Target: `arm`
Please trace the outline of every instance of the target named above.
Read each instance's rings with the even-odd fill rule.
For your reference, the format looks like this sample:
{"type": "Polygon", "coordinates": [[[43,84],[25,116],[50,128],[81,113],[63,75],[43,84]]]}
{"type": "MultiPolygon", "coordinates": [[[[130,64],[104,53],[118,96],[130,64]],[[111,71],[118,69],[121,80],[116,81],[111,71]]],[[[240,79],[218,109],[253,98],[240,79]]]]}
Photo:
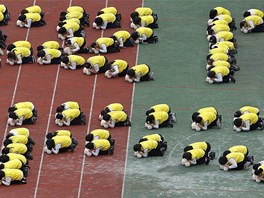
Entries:
{"type": "Polygon", "coordinates": [[[115,126],[115,121],[113,119],[111,122],[110,120],[109,126],[112,128],[116,127],[115,126]]]}
{"type": "Polygon", "coordinates": [[[107,53],[107,48],[105,44],[102,44],[100,49],[98,50],[102,53],[107,53]]]}
{"type": "Polygon", "coordinates": [[[114,77],[118,75],[119,72],[118,65],[114,65],[113,64],[112,69],[114,69],[114,72],[112,72],[112,76],[114,77]]]}
{"type": "Polygon", "coordinates": [[[18,64],[22,64],[22,59],[21,54],[19,54],[17,55],[17,59],[16,63],[18,64]]]}
{"type": "Polygon", "coordinates": [[[141,74],[141,72],[139,72],[135,75],[137,76],[133,79],[134,81],[135,82],[140,82],[141,74]]]}
{"type": "Polygon", "coordinates": [[[223,81],[223,78],[221,73],[216,74],[216,77],[214,78],[214,82],[217,82],[218,83],[223,81]]]}
{"type": "Polygon", "coordinates": [[[119,45],[120,47],[124,47],[123,39],[121,38],[117,41],[119,41],[119,45]]]}
{"type": "Polygon", "coordinates": [[[143,33],[141,37],[140,36],[140,40],[144,41],[148,39],[147,38],[146,34],[143,33]]]}
{"type": "Polygon", "coordinates": [[[148,149],[144,149],[143,153],[142,151],[142,156],[146,158],[148,155],[148,149]]]}
{"type": "Polygon", "coordinates": [[[28,23],[25,23],[25,27],[29,28],[30,26],[31,28],[32,20],[33,19],[28,19],[26,22],[28,23]]]}
{"type": "Polygon", "coordinates": [[[255,28],[253,21],[249,20],[251,21],[248,21],[248,30],[250,31],[255,28]]]}
{"type": "Polygon", "coordinates": [[[92,150],[92,154],[95,156],[98,156],[101,149],[101,147],[97,148],[96,150],[92,150]]]}
{"type": "Polygon", "coordinates": [[[72,28],[69,28],[68,30],[68,34],[66,36],[67,38],[71,38],[74,37],[73,31],[72,28]]]}
{"type": "Polygon", "coordinates": [[[58,154],[59,152],[60,147],[61,149],[61,144],[60,143],[56,145],[55,148],[52,148],[52,152],[55,154],[58,154]]]}
{"type": "Polygon", "coordinates": [[[72,49],[73,54],[74,53],[80,50],[80,48],[78,44],[76,43],[73,44],[74,48],[75,49],[72,49]]]}
{"type": "Polygon", "coordinates": [[[63,124],[67,126],[70,126],[70,118],[69,118],[65,121],[63,121],[63,124]]]}
{"type": "Polygon", "coordinates": [[[105,21],[100,28],[104,30],[107,28],[108,21],[105,21]]]}
{"type": "Polygon", "coordinates": [[[76,62],[72,62],[70,66],[68,67],[72,70],[75,70],[77,65],[76,62]]]}
{"type": "Polygon", "coordinates": [[[99,64],[97,64],[93,65],[94,70],[93,68],[94,72],[94,73],[98,73],[99,69],[99,64]]]}
{"type": "Polygon", "coordinates": [[[159,120],[156,120],[155,123],[155,125],[153,125],[153,129],[154,128],[158,129],[159,127],[159,120]]]}
{"type": "Polygon", "coordinates": [[[232,164],[231,165],[227,167],[230,169],[232,169],[237,168],[237,164],[234,158],[230,158],[228,162],[232,164]]]}
{"type": "Polygon", "coordinates": [[[245,131],[249,131],[250,129],[250,120],[248,120],[245,122],[245,126],[242,126],[242,130],[245,131]]]}
{"type": "Polygon", "coordinates": [[[196,163],[197,165],[197,160],[198,159],[194,158],[188,162],[190,162],[190,163],[195,165],[196,163]]]}
{"type": "Polygon", "coordinates": [[[45,64],[50,64],[51,62],[51,55],[47,54],[49,55],[46,55],[46,61],[45,58],[42,58],[42,62],[45,64]]]}
{"type": "Polygon", "coordinates": [[[21,126],[23,122],[24,118],[24,116],[21,116],[20,118],[16,120],[16,125],[21,126]]]}
{"type": "Polygon", "coordinates": [[[208,121],[206,121],[203,126],[202,124],[201,126],[203,130],[207,130],[208,128],[208,121]]]}

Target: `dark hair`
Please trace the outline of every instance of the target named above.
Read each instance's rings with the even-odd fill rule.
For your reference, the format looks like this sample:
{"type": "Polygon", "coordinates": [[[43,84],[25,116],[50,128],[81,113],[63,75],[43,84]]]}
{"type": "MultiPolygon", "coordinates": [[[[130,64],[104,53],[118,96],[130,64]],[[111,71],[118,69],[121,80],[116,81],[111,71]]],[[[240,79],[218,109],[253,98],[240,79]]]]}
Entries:
{"type": "Polygon", "coordinates": [[[192,154],[189,152],[184,152],[182,156],[182,158],[189,160],[193,159],[192,158],[192,154]]]}
{"type": "Polygon", "coordinates": [[[209,29],[208,31],[208,35],[212,35],[216,32],[212,29],[209,29]]]}
{"type": "Polygon", "coordinates": [[[10,44],[7,46],[7,50],[10,51],[16,47],[14,44],[10,44]]]}
{"type": "Polygon", "coordinates": [[[6,140],[7,139],[11,137],[15,135],[11,133],[10,134],[9,132],[6,136],[6,140]]]}
{"type": "Polygon", "coordinates": [[[83,66],[88,69],[90,69],[92,65],[90,64],[92,63],[86,62],[86,64],[85,62],[83,66]]]}
{"type": "Polygon", "coordinates": [[[5,173],[2,171],[0,171],[0,178],[3,179],[1,178],[5,177],[5,173]]]}
{"type": "Polygon", "coordinates": [[[150,114],[151,113],[155,112],[156,111],[152,108],[150,109],[147,111],[146,111],[145,115],[146,113],[146,116],[150,114]]]}
{"type": "Polygon", "coordinates": [[[65,110],[63,105],[62,105],[58,107],[57,106],[56,112],[59,113],[60,113],[64,110],[65,110]]]}
{"type": "Polygon", "coordinates": [[[10,107],[8,109],[9,114],[11,112],[13,112],[18,109],[14,106],[10,107]]]}
{"type": "MultiPolygon", "coordinates": [[[[62,62],[66,64],[69,63],[70,59],[69,61],[69,58],[66,56],[62,58],[61,61],[62,62]]],[[[58,106],[57,110],[58,108],[59,108],[58,106]]],[[[57,112],[58,112],[59,111],[57,111],[57,112]]]]}
{"type": "Polygon", "coordinates": [[[196,117],[200,114],[198,112],[194,112],[192,115],[192,121],[195,121],[196,117]]]}
{"type": "Polygon", "coordinates": [[[16,59],[16,56],[14,52],[12,51],[8,53],[7,56],[8,59],[16,59]]]}
{"type": "Polygon", "coordinates": [[[37,51],[43,50],[44,48],[44,46],[40,45],[37,47],[37,51]]]}
{"type": "Polygon", "coordinates": [[[249,11],[245,11],[243,15],[244,19],[245,18],[251,15],[249,11]]]}
{"type": "Polygon", "coordinates": [[[28,10],[24,9],[21,11],[21,14],[24,14],[29,13],[28,10]]]}
{"type": "Polygon", "coordinates": [[[133,19],[133,23],[136,25],[140,25],[141,21],[141,18],[139,17],[133,17],[135,18],[131,18],[133,19]]]}
{"type": "Polygon", "coordinates": [[[91,45],[92,49],[93,48],[96,46],[96,42],[92,42],[91,45]]]}
{"type": "Polygon", "coordinates": [[[191,146],[186,146],[183,151],[186,152],[193,149],[193,147],[191,146]]]}
{"type": "Polygon", "coordinates": [[[207,71],[207,76],[210,78],[216,77],[214,76],[216,75],[214,71],[209,71],[208,73],[207,71]]]}
{"type": "Polygon", "coordinates": [[[207,71],[209,71],[213,68],[215,67],[212,65],[208,67],[207,71]]]}
{"type": "Polygon", "coordinates": [[[133,146],[133,150],[136,151],[141,151],[142,147],[141,144],[136,144],[133,146]]]}
{"type": "Polygon", "coordinates": [[[16,113],[14,112],[10,112],[9,114],[9,118],[16,119],[18,119],[18,117],[16,113]]]}
{"type": "Polygon", "coordinates": [[[148,115],[146,118],[146,123],[151,124],[149,123],[153,123],[155,119],[154,116],[155,115],[148,115]]]}
{"type": "Polygon", "coordinates": [[[4,163],[8,161],[10,160],[8,159],[10,159],[8,155],[4,154],[0,156],[0,162],[4,163]]]}
{"type": "Polygon", "coordinates": [[[223,152],[223,156],[225,156],[231,153],[231,151],[229,150],[227,150],[223,152]]]}
{"type": "Polygon", "coordinates": [[[148,139],[146,138],[141,138],[139,141],[139,143],[146,141],[148,141],[148,139]]]}
{"type": "Polygon", "coordinates": [[[44,50],[40,50],[39,52],[38,50],[37,56],[40,57],[45,57],[45,53],[46,54],[44,50]]]}
{"type": "Polygon", "coordinates": [[[67,12],[63,11],[61,13],[60,11],[60,16],[66,16],[67,14],[67,12]]]}
{"type": "Polygon", "coordinates": [[[100,17],[96,17],[94,21],[95,22],[97,26],[101,26],[103,23],[103,19],[100,17]]]}
{"type": "Polygon", "coordinates": [[[11,149],[6,147],[2,149],[2,154],[8,154],[10,150],[11,149]]]}
{"type": "Polygon", "coordinates": [[[217,15],[217,10],[213,9],[211,11],[210,9],[209,18],[211,19],[215,18],[217,15]]]}
{"type": "Polygon", "coordinates": [[[237,111],[234,113],[234,117],[240,117],[242,115],[241,111],[237,111]]]}
{"type": "Polygon", "coordinates": [[[261,167],[261,164],[259,163],[255,164],[254,164],[252,168],[254,169],[252,170],[257,170],[260,165],[261,167]]]}
{"type": "Polygon", "coordinates": [[[63,115],[61,113],[57,113],[56,115],[56,119],[58,119],[62,120],[63,119],[63,115]]]}
{"type": "Polygon", "coordinates": [[[10,144],[13,143],[11,139],[5,139],[3,143],[5,147],[10,144]]]}
{"type": "Polygon", "coordinates": [[[229,160],[225,157],[227,156],[221,156],[218,161],[220,165],[225,165],[228,161],[229,160]]]}
{"type": "Polygon", "coordinates": [[[49,150],[50,150],[55,147],[55,143],[53,139],[47,139],[46,141],[46,145],[49,150]]]}
{"type": "Polygon", "coordinates": [[[101,115],[103,116],[104,115],[108,113],[109,112],[111,111],[108,111],[105,109],[101,111],[100,114],[101,115]]]}
{"type": "Polygon", "coordinates": [[[262,174],[263,170],[264,169],[260,168],[254,171],[255,176],[256,175],[258,175],[262,174]]]}
{"type": "Polygon", "coordinates": [[[242,118],[236,118],[233,122],[236,127],[240,127],[242,124],[242,118]]]}
{"type": "Polygon", "coordinates": [[[66,22],[60,21],[58,24],[59,27],[61,27],[66,24],[66,22]]]}
{"type": "Polygon", "coordinates": [[[26,19],[26,18],[25,14],[21,14],[20,16],[19,14],[18,20],[23,21],[27,20],[26,19]]]}
{"type": "Polygon", "coordinates": [[[213,26],[214,25],[208,25],[207,27],[207,31],[211,29],[213,26]]]}
{"type": "Polygon", "coordinates": [[[111,117],[109,114],[105,114],[104,116],[103,114],[103,120],[108,121],[112,118],[111,117]]]}
{"type": "Polygon", "coordinates": [[[244,26],[246,22],[245,21],[241,21],[240,24],[240,28],[244,27],[244,26]]]}
{"type": "Polygon", "coordinates": [[[63,34],[65,34],[67,31],[65,27],[61,27],[58,31],[58,33],[63,34]]]}
{"type": "Polygon", "coordinates": [[[51,133],[47,133],[46,138],[49,139],[53,138],[55,136],[54,132],[49,132],[51,133]]]}
{"type": "Polygon", "coordinates": [[[127,70],[127,75],[130,77],[135,77],[136,75],[135,70],[131,69],[127,70]]]}
{"type": "Polygon", "coordinates": [[[131,34],[131,38],[134,40],[137,40],[140,36],[138,32],[136,31],[131,34]]]}
{"type": "Polygon", "coordinates": [[[198,115],[195,119],[196,124],[197,123],[201,123],[202,121],[202,117],[201,117],[198,115]]]}
{"type": "Polygon", "coordinates": [[[103,11],[99,11],[97,14],[98,17],[100,15],[103,14],[105,13],[103,11]]]}
{"type": "Polygon", "coordinates": [[[209,40],[210,42],[215,44],[217,41],[215,36],[211,36],[209,40]]]}
{"type": "Polygon", "coordinates": [[[87,142],[88,140],[89,142],[93,140],[94,136],[94,135],[90,133],[91,134],[87,134],[85,138],[87,142]]]}
{"type": "Polygon", "coordinates": [[[139,13],[137,12],[132,12],[130,15],[130,16],[133,20],[135,17],[139,17],[139,13]]]}
{"type": "Polygon", "coordinates": [[[4,169],[4,164],[0,164],[0,170],[4,169]]]}
{"type": "Polygon", "coordinates": [[[88,143],[84,146],[88,149],[93,149],[94,147],[94,143],[90,142],[88,143]]]}
{"type": "Polygon", "coordinates": [[[208,60],[211,58],[212,54],[208,54],[206,58],[208,60]]]}

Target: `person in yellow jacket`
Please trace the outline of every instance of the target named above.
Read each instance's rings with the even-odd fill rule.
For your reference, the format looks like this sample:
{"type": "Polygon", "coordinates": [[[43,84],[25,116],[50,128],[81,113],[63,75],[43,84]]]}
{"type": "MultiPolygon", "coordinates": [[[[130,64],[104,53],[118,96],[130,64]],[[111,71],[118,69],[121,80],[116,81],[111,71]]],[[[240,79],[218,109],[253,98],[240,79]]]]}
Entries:
{"type": "Polygon", "coordinates": [[[256,181],[258,183],[262,181],[264,181],[264,171],[263,173],[264,167],[264,161],[260,161],[259,163],[253,165],[253,169],[252,171],[253,175],[252,176],[252,180],[256,181]]]}
{"type": "Polygon", "coordinates": [[[43,17],[44,15],[44,11],[43,13],[41,7],[37,5],[34,5],[32,6],[27,7],[21,11],[21,14],[32,13],[37,13],[42,15],[43,17]]]}
{"type": "Polygon", "coordinates": [[[24,155],[28,160],[32,160],[33,158],[32,153],[31,155],[32,147],[30,146],[26,146],[25,144],[19,143],[11,143],[13,144],[8,144],[7,146],[2,149],[2,154],[7,154],[12,153],[24,155]]]}
{"type": "Polygon", "coordinates": [[[219,25],[208,26],[207,31],[207,35],[214,35],[222,31],[230,31],[230,29],[228,25],[221,24],[217,24],[219,25]]]}
{"type": "Polygon", "coordinates": [[[68,7],[66,12],[61,12],[60,15],[60,19],[58,20],[62,21],[67,19],[76,18],[80,20],[82,26],[87,26],[88,28],[90,24],[89,19],[89,14],[85,11],[83,7],[77,6],[72,6],[68,7]]]}
{"type": "Polygon", "coordinates": [[[209,18],[212,19],[214,19],[216,16],[224,14],[232,16],[231,15],[231,14],[229,10],[223,7],[217,6],[219,7],[216,7],[210,10],[209,14],[209,18]]]}
{"type": "Polygon", "coordinates": [[[14,112],[16,110],[24,108],[30,109],[35,117],[37,117],[37,111],[33,103],[31,102],[20,102],[16,103],[12,106],[8,108],[8,112],[11,113],[9,112],[14,112]]]}
{"type": "Polygon", "coordinates": [[[163,142],[154,140],[146,140],[148,141],[143,141],[133,146],[134,154],[137,158],[145,158],[151,156],[162,156],[164,155],[166,150],[167,150],[167,142],[163,142]]]}
{"type": "Polygon", "coordinates": [[[247,158],[243,153],[237,152],[232,152],[225,156],[221,156],[218,161],[220,165],[220,169],[225,171],[232,170],[248,170],[249,166],[253,164],[253,158],[247,158]]]}
{"type": "Polygon", "coordinates": [[[238,112],[237,110],[234,115],[234,117],[239,117],[244,114],[250,113],[254,113],[258,115],[259,117],[259,113],[260,113],[258,108],[257,107],[249,106],[244,106],[240,108],[238,112]]]}
{"type": "Polygon", "coordinates": [[[133,19],[133,18],[143,16],[147,16],[151,15],[156,17],[157,18],[158,18],[157,14],[154,14],[152,9],[148,7],[139,7],[135,9],[135,11],[130,14],[130,20],[132,23],[133,19]]]}
{"type": "Polygon", "coordinates": [[[99,120],[102,120],[103,116],[108,113],[112,111],[124,111],[124,108],[122,104],[120,103],[112,103],[108,105],[100,112],[99,116],[99,120]]]}
{"type": "Polygon", "coordinates": [[[261,17],[257,16],[252,15],[254,16],[249,16],[245,18],[240,22],[240,26],[241,32],[246,33],[251,33],[249,32],[255,33],[260,32],[264,32],[264,26],[263,19],[261,17]]]}
{"type": "Polygon", "coordinates": [[[70,22],[65,24],[60,28],[58,30],[58,38],[62,39],[63,40],[68,39],[66,38],[79,37],[84,37],[85,39],[86,35],[85,31],[83,27],[77,23],[73,22],[70,22]]]}
{"type": "Polygon", "coordinates": [[[183,166],[188,167],[192,165],[200,165],[205,163],[207,165],[209,164],[210,160],[206,153],[203,149],[199,148],[195,148],[197,149],[192,149],[187,151],[183,153],[181,163],[183,166]]]}
{"type": "Polygon", "coordinates": [[[57,107],[56,112],[63,112],[65,110],[72,109],[76,109],[81,110],[79,103],[74,101],[68,101],[63,103],[57,107]]]}
{"type": "Polygon", "coordinates": [[[217,16],[213,19],[209,19],[208,22],[208,26],[212,25],[213,24],[215,23],[213,22],[220,21],[222,22],[218,22],[218,24],[227,24],[229,27],[231,32],[232,31],[233,31],[237,29],[236,26],[234,18],[231,18],[233,17],[227,14],[222,14],[217,16]],[[226,21],[226,23],[225,22],[223,23],[222,21],[226,21]]]}
{"type": "Polygon", "coordinates": [[[62,50],[62,48],[60,48],[60,44],[56,41],[47,41],[45,42],[41,45],[37,46],[37,51],[39,51],[45,49],[53,49],[62,50]]]}
{"type": "Polygon", "coordinates": [[[158,21],[157,15],[149,15],[147,16],[143,16],[135,17],[131,20],[133,20],[130,25],[130,27],[136,30],[137,29],[141,27],[150,27],[148,28],[154,29],[158,28],[157,19],[158,21]]]}
{"type": "Polygon", "coordinates": [[[28,48],[31,52],[32,55],[33,53],[33,49],[30,42],[29,41],[21,40],[20,41],[16,41],[11,44],[10,43],[7,47],[7,54],[10,52],[15,48],[20,47],[24,47],[28,48]]]}
{"type": "Polygon", "coordinates": [[[3,20],[0,20],[0,26],[7,25],[9,20],[10,20],[10,13],[9,13],[7,8],[4,4],[0,4],[0,16],[1,14],[0,18],[3,20]]]}
{"type": "Polygon", "coordinates": [[[109,71],[108,69],[105,73],[105,75],[107,78],[122,77],[126,75],[129,67],[128,63],[124,60],[120,59],[117,59],[113,61],[106,63],[110,66],[106,66],[109,67],[109,71]]]}
{"type": "Polygon", "coordinates": [[[69,56],[64,56],[61,60],[61,64],[59,65],[65,69],[69,69],[74,70],[82,68],[85,66],[85,60],[82,56],[78,55],[67,55],[69,56]]]}
{"type": "Polygon", "coordinates": [[[37,55],[38,59],[37,58],[37,63],[41,65],[55,64],[59,64],[61,63],[61,59],[62,53],[60,50],[54,49],[45,49],[38,51],[37,55]]]}
{"type": "Polygon", "coordinates": [[[119,46],[120,48],[127,47],[133,47],[134,45],[133,39],[131,37],[130,33],[128,31],[122,30],[120,31],[118,31],[113,34],[113,36],[112,36],[119,46]]]}
{"type": "MultiPolygon", "coordinates": [[[[228,61],[226,62],[230,63],[230,68],[235,71],[237,71],[241,68],[237,65],[236,57],[232,55],[228,55],[224,53],[216,53],[214,54],[208,54],[206,58],[207,60],[207,64],[206,68],[210,68],[208,67],[212,66],[213,62],[218,61],[228,61]]],[[[226,42],[224,41],[223,41],[221,42],[226,42]]]]}
{"type": "Polygon", "coordinates": [[[69,55],[79,53],[77,54],[82,53],[86,53],[90,52],[90,49],[86,47],[85,48],[86,43],[86,39],[83,37],[74,37],[70,38],[69,37],[66,41],[65,39],[65,47],[63,51],[64,51],[64,53],[69,55]]]}
{"type": "Polygon", "coordinates": [[[199,115],[194,118],[195,127],[193,126],[194,124],[192,124],[192,129],[195,129],[196,131],[207,130],[215,126],[218,126],[216,127],[221,128],[221,117],[217,115],[217,114],[213,112],[205,111],[206,112],[201,112],[199,115]]]}
{"type": "Polygon", "coordinates": [[[82,112],[78,109],[66,109],[68,110],[64,110],[61,112],[57,112],[55,115],[55,124],[59,125],[60,126],[67,125],[65,126],[75,125],[79,125],[86,124],[86,118],[83,112],[82,112]]]}
{"type": "Polygon", "coordinates": [[[96,17],[93,23],[93,28],[98,29],[102,29],[104,30],[108,28],[121,28],[121,23],[120,18],[115,16],[114,14],[110,13],[105,13],[101,14],[97,16],[96,17]]]}
{"type": "Polygon", "coordinates": [[[108,60],[105,56],[99,55],[95,56],[92,56],[88,58],[86,63],[84,64],[83,73],[87,75],[95,74],[100,73],[104,73],[108,70],[110,69],[110,65],[108,64],[108,60]]]}
{"type": "Polygon", "coordinates": [[[111,135],[109,131],[104,129],[97,129],[93,130],[87,134],[85,138],[86,142],[90,142],[94,140],[101,139],[109,140],[110,142],[111,138],[111,135]]]}
{"type": "Polygon", "coordinates": [[[137,44],[141,43],[145,44],[152,43],[150,44],[156,43],[158,42],[158,38],[155,34],[154,36],[154,32],[151,28],[145,27],[141,27],[136,30],[136,31],[131,34],[131,38],[132,38],[135,44],[137,44]]]}
{"type": "Polygon", "coordinates": [[[235,83],[236,81],[234,77],[233,78],[234,73],[235,72],[231,70],[231,72],[227,67],[223,66],[218,66],[220,67],[214,67],[209,71],[207,73],[206,82],[210,83],[208,84],[219,83],[228,83],[232,82],[235,83]]]}
{"type": "Polygon", "coordinates": [[[65,136],[72,137],[72,135],[70,131],[68,130],[57,130],[53,132],[49,132],[46,134],[46,138],[49,139],[50,139],[56,136],[65,136]]]}
{"type": "Polygon", "coordinates": [[[20,27],[24,27],[28,28],[33,27],[38,27],[45,26],[46,24],[45,20],[44,20],[42,15],[38,13],[26,13],[24,14],[20,14],[17,21],[17,26],[20,27]]]}
{"type": "Polygon", "coordinates": [[[69,151],[73,152],[76,147],[78,144],[78,143],[75,139],[68,136],[54,136],[54,137],[47,139],[45,143],[47,145],[44,148],[44,152],[46,152],[48,154],[53,154],[51,153],[58,154],[60,152],[64,152],[69,151]]]}
{"type": "Polygon", "coordinates": [[[121,21],[121,15],[118,11],[116,7],[104,7],[106,8],[102,8],[97,14],[97,16],[102,15],[100,14],[110,13],[115,15],[115,16],[118,21],[121,21]]]}
{"type": "Polygon", "coordinates": [[[15,159],[8,161],[4,163],[0,163],[0,170],[7,169],[14,169],[21,170],[23,173],[25,178],[26,176],[27,178],[28,174],[29,166],[25,164],[19,159],[15,159]]]}
{"type": "Polygon", "coordinates": [[[264,119],[260,117],[255,113],[246,113],[248,114],[244,114],[239,117],[234,118],[233,123],[234,124],[233,129],[238,132],[243,131],[250,131],[258,129],[263,130],[264,126],[264,119]]]}
{"type": "Polygon", "coordinates": [[[2,169],[0,172],[0,176],[1,184],[5,185],[6,186],[10,186],[12,184],[27,184],[26,178],[24,176],[22,171],[17,169],[2,169]]]}
{"type": "Polygon", "coordinates": [[[222,117],[221,115],[218,115],[218,110],[214,107],[205,107],[203,108],[202,108],[192,114],[192,122],[195,122],[196,118],[200,113],[209,112],[215,113],[217,116],[218,117],[219,117],[221,121],[222,117]]]}
{"type": "Polygon", "coordinates": [[[35,59],[29,48],[23,47],[17,47],[13,49],[7,55],[7,63],[11,65],[20,64],[35,63],[35,59]]]}
{"type": "Polygon", "coordinates": [[[154,80],[154,72],[151,71],[150,67],[146,64],[138,64],[140,65],[136,65],[129,69],[128,69],[125,77],[125,81],[131,82],[135,82],[148,81],[154,80]]]}
{"type": "Polygon", "coordinates": [[[223,152],[223,156],[225,156],[229,154],[230,153],[237,152],[242,153],[246,156],[244,157],[248,157],[255,158],[252,156],[248,156],[249,152],[248,148],[246,146],[242,145],[236,145],[229,148],[229,149],[223,152]]]}
{"type": "Polygon", "coordinates": [[[21,108],[23,109],[18,109],[13,112],[10,112],[8,115],[8,124],[10,124],[12,126],[16,125],[21,126],[23,124],[34,124],[36,122],[37,118],[38,117],[34,116],[31,110],[27,108],[21,108]]]}
{"type": "Polygon", "coordinates": [[[167,143],[164,138],[161,134],[149,134],[151,135],[146,135],[142,137],[139,141],[139,143],[143,142],[144,141],[154,140],[158,142],[167,143]]]}
{"type": "Polygon", "coordinates": [[[151,109],[147,110],[145,114],[146,116],[150,114],[151,113],[159,111],[163,111],[168,113],[169,114],[171,113],[171,109],[169,105],[167,104],[157,104],[155,105],[149,108],[151,109]]]}
{"type": "Polygon", "coordinates": [[[26,128],[21,128],[23,127],[19,128],[15,128],[10,130],[6,137],[7,138],[12,137],[10,136],[21,135],[28,137],[29,137],[30,133],[28,129],[26,128]]]}
{"type": "Polygon", "coordinates": [[[208,36],[210,44],[216,44],[217,42],[228,41],[235,43],[236,43],[236,39],[234,37],[233,33],[229,31],[221,31],[219,32],[214,35],[208,36]]]}
{"type": "Polygon", "coordinates": [[[170,115],[166,112],[162,111],[156,111],[158,112],[149,113],[151,114],[147,115],[145,123],[145,127],[148,129],[157,129],[163,127],[168,127],[172,128],[173,127],[173,123],[176,122],[175,116],[170,115]]]}
{"type": "Polygon", "coordinates": [[[243,13],[243,17],[245,18],[249,16],[258,16],[262,18],[263,20],[264,18],[264,12],[258,9],[250,9],[248,10],[243,13]]]}
{"type": "Polygon", "coordinates": [[[101,120],[100,125],[105,128],[109,128],[108,127],[112,128],[122,126],[131,126],[131,123],[127,114],[123,111],[111,111],[104,115],[103,114],[103,119],[101,120]]]}
{"type": "Polygon", "coordinates": [[[88,156],[88,157],[92,156],[105,155],[113,155],[114,149],[114,141],[110,141],[105,139],[98,139],[96,140],[92,140],[92,141],[87,143],[85,146],[84,154],[88,156]]]}
{"type": "Polygon", "coordinates": [[[5,147],[6,146],[9,144],[16,143],[20,143],[24,144],[28,147],[33,147],[31,146],[35,145],[35,143],[32,139],[27,137],[23,135],[14,135],[16,136],[11,136],[5,139],[3,143],[5,147]]]}
{"type": "Polygon", "coordinates": [[[100,38],[99,38],[94,42],[91,43],[91,49],[95,54],[104,53],[111,53],[120,52],[120,49],[118,45],[113,38],[107,37],[102,37],[100,38]]]}

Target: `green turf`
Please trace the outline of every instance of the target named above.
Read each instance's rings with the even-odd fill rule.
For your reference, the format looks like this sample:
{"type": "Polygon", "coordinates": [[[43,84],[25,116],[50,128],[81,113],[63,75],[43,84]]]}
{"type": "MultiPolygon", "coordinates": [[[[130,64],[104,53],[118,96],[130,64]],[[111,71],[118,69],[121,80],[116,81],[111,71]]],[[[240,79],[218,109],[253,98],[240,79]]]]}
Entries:
{"type": "Polygon", "coordinates": [[[256,131],[248,133],[235,133],[232,129],[233,113],[243,105],[252,105],[260,108],[263,116],[263,87],[264,83],[263,72],[263,55],[264,33],[243,35],[238,29],[234,33],[239,45],[237,57],[237,61],[241,68],[235,75],[237,82],[230,84],[210,85],[205,82],[205,59],[208,49],[205,33],[209,10],[217,6],[223,6],[230,10],[238,27],[244,11],[251,8],[262,8],[263,1],[245,1],[181,0],[145,0],[145,6],[151,7],[159,16],[159,29],[154,30],[159,37],[159,43],[151,45],[141,45],[140,47],[138,63],[148,63],[155,74],[155,81],[140,83],[136,85],[134,101],[131,132],[129,142],[129,149],[124,188],[123,197],[191,197],[195,196],[202,197],[259,197],[264,191],[259,185],[251,180],[251,170],[247,171],[227,172],[220,171],[217,160],[211,161],[209,166],[204,165],[185,168],[180,165],[181,156],[183,148],[190,143],[197,141],[209,141],[218,158],[223,151],[233,145],[242,144],[248,146],[250,153],[255,156],[256,161],[264,160],[263,148],[264,144],[264,131],[256,131]],[[177,122],[173,128],[156,130],[156,131],[144,129],[145,111],[151,106],[159,103],[168,103],[177,114],[177,122]],[[168,149],[164,157],[155,157],[143,159],[136,159],[133,155],[133,146],[142,136],[151,133],[161,133],[168,142],[168,149]],[[207,106],[215,106],[223,117],[223,129],[214,129],[199,133],[190,129],[191,114],[198,109],[207,106]]]}

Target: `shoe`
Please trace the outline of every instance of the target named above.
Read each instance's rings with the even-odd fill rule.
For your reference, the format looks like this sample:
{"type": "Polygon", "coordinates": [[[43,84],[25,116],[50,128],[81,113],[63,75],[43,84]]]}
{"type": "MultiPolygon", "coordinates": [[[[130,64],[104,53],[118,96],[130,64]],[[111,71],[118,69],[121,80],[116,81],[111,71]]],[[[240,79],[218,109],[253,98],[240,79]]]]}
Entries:
{"type": "Polygon", "coordinates": [[[172,122],[176,122],[176,113],[171,113],[170,116],[172,122]]]}
{"type": "Polygon", "coordinates": [[[219,118],[218,118],[216,122],[217,127],[220,129],[221,127],[221,122],[219,118]]]}
{"type": "Polygon", "coordinates": [[[158,42],[158,38],[159,37],[155,36],[154,41],[156,44],[158,42]]]}
{"type": "Polygon", "coordinates": [[[114,139],[110,139],[109,141],[111,146],[114,146],[115,144],[115,140],[114,139]]]}
{"type": "Polygon", "coordinates": [[[21,183],[22,184],[27,184],[26,178],[22,178],[21,183]]]}
{"type": "Polygon", "coordinates": [[[149,75],[149,79],[147,80],[154,80],[154,72],[150,72],[149,75]]]}
{"type": "Polygon", "coordinates": [[[109,156],[110,155],[113,155],[114,151],[114,147],[112,146],[111,146],[108,151],[109,156]]]}
{"type": "Polygon", "coordinates": [[[125,126],[131,126],[131,123],[128,119],[125,123],[125,126]]]}
{"type": "Polygon", "coordinates": [[[72,142],[76,147],[78,145],[78,141],[73,138],[72,137],[72,142]]]}
{"type": "Polygon", "coordinates": [[[27,157],[28,160],[33,160],[33,157],[30,153],[27,157]]]}
{"type": "Polygon", "coordinates": [[[246,159],[246,161],[250,163],[250,165],[253,165],[254,163],[254,156],[247,156],[246,159]]]}
{"type": "Polygon", "coordinates": [[[76,145],[74,143],[72,145],[71,143],[70,149],[72,153],[75,149],[76,147],[76,145]]]}
{"type": "Polygon", "coordinates": [[[205,159],[205,163],[207,166],[210,162],[210,159],[208,158],[205,159]]]}
{"type": "Polygon", "coordinates": [[[249,169],[251,163],[250,162],[246,162],[244,165],[244,169],[247,170],[249,169]]]}
{"type": "Polygon", "coordinates": [[[209,152],[208,156],[210,160],[214,160],[215,158],[215,152],[209,152]]]}
{"type": "Polygon", "coordinates": [[[173,124],[168,124],[168,128],[173,128],[173,124]]]}
{"type": "Polygon", "coordinates": [[[235,83],[236,81],[234,77],[232,75],[230,78],[231,82],[235,83]]]}
{"type": "Polygon", "coordinates": [[[81,124],[86,125],[86,117],[85,116],[81,118],[81,124]]]}
{"type": "Polygon", "coordinates": [[[37,119],[37,117],[33,116],[31,119],[32,122],[35,123],[37,119]]]}
{"type": "Polygon", "coordinates": [[[33,56],[32,54],[32,63],[35,63],[36,61],[34,54],[33,56]]]}

